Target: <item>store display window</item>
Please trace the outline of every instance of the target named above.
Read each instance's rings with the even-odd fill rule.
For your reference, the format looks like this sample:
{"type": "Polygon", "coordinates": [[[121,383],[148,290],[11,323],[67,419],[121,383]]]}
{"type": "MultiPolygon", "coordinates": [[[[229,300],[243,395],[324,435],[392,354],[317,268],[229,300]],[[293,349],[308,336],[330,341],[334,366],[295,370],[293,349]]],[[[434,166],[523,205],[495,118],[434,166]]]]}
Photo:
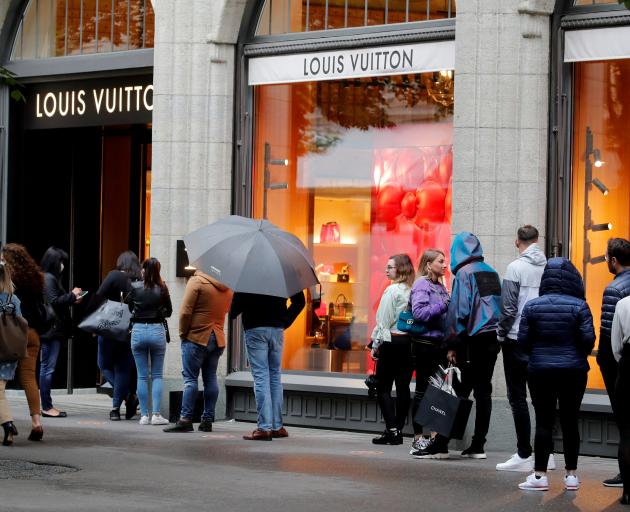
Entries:
{"type": "MultiPolygon", "coordinates": [[[[630,238],[630,132],[628,126],[630,119],[630,59],[576,63],[574,69],[574,114],[572,171],[571,180],[571,238],[570,253],[573,261],[585,278],[587,300],[593,313],[596,332],[599,336],[600,316],[603,290],[614,277],[609,271],[604,257],[608,238],[614,237],[630,238]]],[[[591,368],[588,386],[594,389],[604,389],[603,381],[594,357],[590,357],[591,368]]]]}
{"type": "Polygon", "coordinates": [[[407,252],[416,264],[423,250],[432,247],[448,249],[451,235],[451,192],[453,121],[453,71],[370,78],[255,86],[254,93],[253,217],[263,217],[298,236],[312,252],[321,286],[322,300],[317,303],[318,289],[308,290],[308,306],[285,335],[283,369],[354,373],[365,373],[370,363],[367,346],[381,294],[386,286],[385,267],[390,255],[407,252]]]}

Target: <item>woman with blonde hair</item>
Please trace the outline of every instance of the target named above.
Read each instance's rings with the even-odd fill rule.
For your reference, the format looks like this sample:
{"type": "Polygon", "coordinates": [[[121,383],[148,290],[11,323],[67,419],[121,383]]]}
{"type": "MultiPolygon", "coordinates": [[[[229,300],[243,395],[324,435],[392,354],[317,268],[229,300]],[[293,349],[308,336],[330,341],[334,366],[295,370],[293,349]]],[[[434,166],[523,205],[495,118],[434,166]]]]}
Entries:
{"type": "MultiPolygon", "coordinates": [[[[17,429],[13,423],[13,420],[5,392],[7,381],[14,379],[17,362],[12,361],[10,362],[0,362],[0,420],[4,433],[2,445],[7,446],[12,445],[14,436],[18,435],[17,429]]],[[[6,305],[10,303],[15,309],[16,315],[21,316],[20,302],[17,296],[13,295],[13,285],[9,268],[4,262],[0,262],[0,304],[6,305]]]]}
{"type": "Polygon", "coordinates": [[[386,276],[392,282],[382,294],[376,316],[376,325],[372,334],[372,357],[378,360],[376,371],[378,401],[386,426],[384,433],[371,441],[375,444],[384,445],[398,445],[403,443],[402,432],[408,413],[411,399],[409,387],[413,371],[411,355],[411,339],[408,334],[397,330],[396,325],[399,315],[408,306],[411,287],[415,279],[413,265],[407,254],[398,254],[389,258],[386,268],[386,276]],[[396,385],[396,399],[392,398],[391,393],[394,381],[396,385]]]}
{"type": "MultiPolygon", "coordinates": [[[[443,318],[447,311],[449,302],[449,294],[443,283],[447,266],[444,252],[439,249],[426,249],[422,255],[418,268],[418,278],[413,285],[410,296],[411,310],[415,320],[421,322],[426,326],[426,332],[420,337],[415,337],[412,342],[416,376],[416,384],[412,414],[414,418],[427,387],[429,377],[435,373],[440,365],[446,365],[446,352],[442,344],[444,335],[443,326],[443,318]]],[[[423,437],[423,426],[413,421],[415,438],[411,445],[410,455],[421,458],[448,458],[448,452],[447,443],[443,443],[441,436],[423,437]]]]}

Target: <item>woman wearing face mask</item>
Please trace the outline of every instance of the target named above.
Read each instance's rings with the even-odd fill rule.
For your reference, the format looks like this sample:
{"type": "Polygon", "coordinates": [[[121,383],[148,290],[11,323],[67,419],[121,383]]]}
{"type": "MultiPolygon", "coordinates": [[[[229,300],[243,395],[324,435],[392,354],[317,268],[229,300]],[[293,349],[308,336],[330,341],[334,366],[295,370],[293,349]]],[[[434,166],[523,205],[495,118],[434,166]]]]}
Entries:
{"type": "MultiPolygon", "coordinates": [[[[427,328],[426,333],[420,337],[414,338],[412,343],[416,375],[416,384],[412,414],[414,418],[427,387],[429,377],[435,374],[438,369],[439,365],[446,366],[446,350],[441,346],[444,335],[443,328],[443,321],[447,311],[449,302],[449,294],[443,283],[445,272],[447,267],[444,252],[438,249],[428,249],[423,252],[418,268],[418,278],[412,287],[410,299],[412,313],[415,320],[423,323],[427,328]]],[[[447,442],[443,444],[441,436],[423,437],[423,426],[418,424],[414,420],[414,440],[411,447],[410,454],[417,457],[428,458],[448,458],[447,442]]]]}
{"type": "Polygon", "coordinates": [[[407,254],[397,254],[388,260],[386,268],[386,276],[392,283],[383,292],[376,315],[376,325],[372,334],[372,357],[378,360],[376,371],[378,401],[386,426],[384,433],[371,441],[375,444],[384,445],[398,445],[403,443],[402,432],[408,413],[410,401],[409,386],[413,371],[411,356],[411,340],[408,334],[398,331],[396,326],[399,315],[408,305],[411,288],[415,277],[412,262],[407,254]],[[394,381],[396,385],[396,400],[390,395],[394,381]]]}
{"type": "Polygon", "coordinates": [[[49,247],[40,261],[40,266],[44,274],[44,294],[49,304],[54,308],[57,318],[54,326],[47,332],[40,337],[41,349],[41,359],[39,381],[42,412],[43,417],[67,417],[66,412],[60,411],[53,406],[51,395],[52,380],[62,340],[67,339],[71,331],[70,307],[81,302],[81,288],[73,288],[71,292],[67,293],[61,283],[61,275],[68,260],[67,252],[55,247],[49,247]]]}

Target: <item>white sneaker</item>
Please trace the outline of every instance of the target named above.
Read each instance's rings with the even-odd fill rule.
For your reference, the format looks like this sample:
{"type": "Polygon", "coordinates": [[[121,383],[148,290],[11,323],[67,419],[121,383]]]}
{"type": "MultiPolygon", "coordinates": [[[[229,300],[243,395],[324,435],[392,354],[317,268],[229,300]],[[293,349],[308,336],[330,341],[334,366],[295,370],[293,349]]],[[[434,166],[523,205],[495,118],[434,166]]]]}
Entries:
{"type": "Polygon", "coordinates": [[[547,468],[547,470],[554,470],[556,469],[556,465],[554,455],[552,452],[549,457],[547,468]]]}
{"type": "Polygon", "coordinates": [[[505,462],[496,465],[496,470],[500,471],[531,472],[533,469],[533,457],[521,458],[516,452],[512,457],[505,462]]]}
{"type": "Polygon", "coordinates": [[[154,413],[152,416],[151,421],[151,425],[166,425],[170,422],[159,413],[154,413]]]}
{"type": "Polygon", "coordinates": [[[430,437],[421,436],[418,438],[413,440],[409,453],[411,455],[420,450],[424,450],[429,444],[431,439],[430,437]]]}
{"type": "Polygon", "coordinates": [[[577,475],[566,475],[564,478],[565,489],[567,490],[576,491],[579,489],[580,483],[578,478],[577,475]]]}
{"type": "Polygon", "coordinates": [[[525,482],[519,483],[518,487],[523,490],[543,491],[547,491],[549,487],[548,480],[546,476],[536,477],[535,473],[531,473],[526,479],[525,482]]]}
{"type": "Polygon", "coordinates": [[[143,415],[139,421],[139,424],[142,425],[149,425],[150,423],[149,417],[145,415],[143,415]]]}

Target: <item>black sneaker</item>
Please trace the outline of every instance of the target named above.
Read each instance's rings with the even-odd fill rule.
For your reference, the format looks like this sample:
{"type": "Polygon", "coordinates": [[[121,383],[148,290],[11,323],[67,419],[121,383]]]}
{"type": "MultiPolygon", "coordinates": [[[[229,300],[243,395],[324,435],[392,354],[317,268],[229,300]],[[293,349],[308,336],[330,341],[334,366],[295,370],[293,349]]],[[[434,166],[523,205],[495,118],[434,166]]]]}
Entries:
{"type": "Polygon", "coordinates": [[[110,415],[109,416],[111,421],[119,421],[121,420],[120,411],[119,409],[114,409],[110,411],[110,415]]]}
{"type": "Polygon", "coordinates": [[[208,420],[202,420],[198,427],[198,431],[207,432],[212,432],[212,421],[208,420]]]}
{"type": "Polygon", "coordinates": [[[403,439],[401,431],[397,429],[386,429],[380,436],[372,439],[372,444],[383,445],[398,445],[403,444],[403,439]]]}
{"type": "Polygon", "coordinates": [[[125,416],[126,420],[130,420],[136,415],[139,402],[136,394],[130,393],[125,400],[125,407],[126,405],[125,416]]]}
{"type": "Polygon", "coordinates": [[[462,458],[481,459],[487,459],[486,453],[483,448],[479,448],[472,445],[460,453],[462,458]]]}
{"type": "Polygon", "coordinates": [[[620,474],[618,474],[614,477],[609,479],[607,479],[603,481],[603,485],[607,487],[623,487],[623,481],[620,474]]]}
{"type": "Polygon", "coordinates": [[[410,454],[415,458],[422,459],[448,459],[449,457],[448,445],[445,446],[442,442],[442,446],[435,442],[435,437],[429,441],[427,446],[418,450],[417,450],[410,454]]]}
{"type": "Polygon", "coordinates": [[[167,427],[162,430],[165,432],[174,433],[178,433],[193,432],[194,430],[193,425],[191,421],[184,421],[178,420],[173,426],[167,427]]]}

